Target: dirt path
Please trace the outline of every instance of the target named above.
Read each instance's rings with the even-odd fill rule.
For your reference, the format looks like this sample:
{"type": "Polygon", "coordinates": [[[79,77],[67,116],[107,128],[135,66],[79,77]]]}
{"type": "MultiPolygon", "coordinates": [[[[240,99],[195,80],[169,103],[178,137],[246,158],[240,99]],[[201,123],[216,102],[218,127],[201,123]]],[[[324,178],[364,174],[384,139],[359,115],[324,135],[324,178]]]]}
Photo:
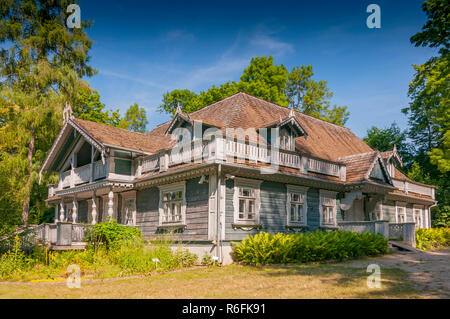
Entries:
{"type": "Polygon", "coordinates": [[[381,276],[383,272],[383,268],[398,268],[406,271],[409,275],[409,279],[413,281],[414,287],[423,293],[423,296],[443,298],[450,298],[450,249],[431,252],[424,252],[420,251],[414,252],[399,252],[381,257],[362,260],[353,261],[346,263],[347,266],[356,268],[365,267],[370,264],[378,264],[381,269],[381,276]]]}

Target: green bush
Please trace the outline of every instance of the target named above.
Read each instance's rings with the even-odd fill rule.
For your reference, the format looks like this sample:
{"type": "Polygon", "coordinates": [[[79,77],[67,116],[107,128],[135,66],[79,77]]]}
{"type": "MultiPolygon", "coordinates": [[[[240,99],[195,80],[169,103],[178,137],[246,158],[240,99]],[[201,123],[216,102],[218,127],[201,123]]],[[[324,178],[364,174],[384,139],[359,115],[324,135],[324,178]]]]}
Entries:
{"type": "Polygon", "coordinates": [[[140,228],[127,226],[117,223],[115,220],[111,219],[103,223],[99,223],[88,229],[85,239],[92,247],[96,248],[100,245],[104,246],[108,249],[116,245],[120,245],[124,242],[132,241],[137,242],[144,240],[140,228]]]}
{"type": "Polygon", "coordinates": [[[430,250],[439,249],[443,248],[450,247],[450,228],[433,228],[429,229],[416,229],[416,248],[423,250],[430,250]]]}
{"type": "Polygon", "coordinates": [[[21,244],[19,236],[14,236],[14,243],[12,249],[3,254],[0,258],[0,278],[9,278],[15,276],[20,276],[21,273],[26,271],[32,267],[34,263],[33,259],[26,256],[24,252],[21,248],[21,244]]]}
{"type": "Polygon", "coordinates": [[[388,248],[387,240],[380,234],[376,235],[368,232],[363,233],[359,233],[347,231],[341,231],[327,232],[318,231],[309,233],[295,234],[271,234],[263,232],[257,234],[253,236],[248,236],[239,243],[233,242],[233,248],[232,255],[234,260],[246,264],[251,264],[256,265],[260,264],[283,263],[301,263],[319,261],[338,260],[383,254],[387,252],[388,248]]]}

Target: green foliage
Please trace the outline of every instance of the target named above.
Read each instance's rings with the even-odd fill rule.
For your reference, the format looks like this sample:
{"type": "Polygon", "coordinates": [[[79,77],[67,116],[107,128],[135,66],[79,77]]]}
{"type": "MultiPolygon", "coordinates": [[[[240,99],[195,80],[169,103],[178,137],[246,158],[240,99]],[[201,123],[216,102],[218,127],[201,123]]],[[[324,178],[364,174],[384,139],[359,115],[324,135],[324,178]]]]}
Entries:
{"type": "Polygon", "coordinates": [[[288,75],[288,80],[286,84],[285,92],[289,102],[289,106],[303,113],[323,119],[342,126],[348,120],[349,114],[346,106],[337,107],[336,105],[330,110],[330,100],[334,94],[328,89],[326,81],[316,81],[312,79],[314,73],[311,65],[305,66],[303,65],[294,67],[288,75]]]}
{"type": "MultiPolygon", "coordinates": [[[[197,262],[198,256],[180,247],[172,250],[171,246],[175,243],[165,240],[161,240],[150,243],[134,236],[124,236],[122,232],[114,231],[116,240],[108,249],[105,245],[90,246],[84,251],[75,250],[67,251],[50,251],[46,248],[38,246],[31,252],[27,254],[21,249],[21,241],[16,237],[13,247],[0,257],[0,280],[9,280],[52,279],[66,277],[67,267],[73,263],[80,267],[82,276],[108,277],[145,274],[157,271],[163,272],[192,266],[197,262]]],[[[109,230],[101,233],[110,233],[113,231],[109,230]]]]}
{"type": "Polygon", "coordinates": [[[432,227],[450,227],[450,205],[440,205],[433,207],[431,211],[432,227]]]}
{"type": "Polygon", "coordinates": [[[263,232],[250,236],[238,243],[234,243],[233,251],[232,253],[234,260],[246,264],[292,263],[299,263],[334,260],[342,260],[350,258],[357,258],[363,256],[372,256],[386,253],[388,248],[387,240],[380,234],[376,235],[367,232],[362,234],[346,231],[325,232],[319,231],[302,234],[271,234],[263,232]]]}
{"type": "Polygon", "coordinates": [[[284,106],[288,106],[288,99],[284,93],[284,89],[287,81],[288,71],[284,65],[274,65],[273,57],[271,55],[268,57],[253,57],[250,62],[249,66],[244,70],[239,82],[240,90],[247,93],[277,104],[284,106]]]}
{"type": "Polygon", "coordinates": [[[432,250],[450,247],[450,228],[433,228],[429,229],[416,229],[416,248],[423,250],[432,250]]]}
{"type": "Polygon", "coordinates": [[[410,161],[412,156],[412,152],[411,147],[406,141],[407,131],[402,131],[394,121],[390,126],[383,128],[378,128],[374,126],[367,130],[367,136],[363,138],[364,142],[365,142],[371,147],[381,152],[392,150],[395,144],[398,152],[402,158],[403,162],[407,165],[410,161]]]}
{"type": "Polygon", "coordinates": [[[134,104],[130,106],[125,115],[123,119],[127,124],[127,125],[126,129],[137,132],[144,133],[146,132],[146,126],[148,123],[147,117],[146,116],[146,112],[144,108],[139,107],[137,103],[134,103],[134,104]]]}
{"type": "Polygon", "coordinates": [[[219,261],[213,260],[211,254],[207,253],[206,251],[202,257],[201,262],[201,264],[204,266],[215,266],[219,265],[218,262],[219,261]]]}
{"type": "Polygon", "coordinates": [[[411,42],[416,46],[428,46],[434,48],[440,48],[440,53],[444,54],[449,51],[450,41],[450,22],[449,3],[445,0],[428,0],[423,2],[422,7],[423,11],[427,14],[428,18],[426,24],[422,27],[422,31],[411,37],[411,42]]]}
{"type": "Polygon", "coordinates": [[[120,245],[126,242],[140,242],[143,238],[141,230],[139,228],[135,227],[126,226],[118,223],[112,219],[108,221],[103,223],[99,223],[90,228],[87,233],[85,240],[95,248],[100,245],[104,245],[108,249],[115,246],[120,245]]]}
{"type": "Polygon", "coordinates": [[[28,270],[32,266],[33,262],[31,259],[27,258],[24,252],[22,251],[19,236],[15,236],[14,240],[14,244],[11,250],[9,250],[4,254],[0,258],[0,278],[3,278],[11,276],[15,276],[19,275],[24,271],[28,270]]]}
{"type": "Polygon", "coordinates": [[[327,86],[327,82],[312,80],[313,73],[311,66],[294,67],[290,74],[284,65],[274,65],[273,57],[253,57],[248,67],[244,70],[239,82],[230,81],[218,86],[214,85],[210,88],[197,94],[186,89],[169,91],[164,94],[158,110],[174,115],[179,102],[183,112],[190,113],[237,93],[244,92],[282,106],[292,105],[298,110],[305,113],[331,122],[340,125],[344,125],[350,115],[346,106],[333,106],[331,109],[329,100],[333,95],[327,86]]]}

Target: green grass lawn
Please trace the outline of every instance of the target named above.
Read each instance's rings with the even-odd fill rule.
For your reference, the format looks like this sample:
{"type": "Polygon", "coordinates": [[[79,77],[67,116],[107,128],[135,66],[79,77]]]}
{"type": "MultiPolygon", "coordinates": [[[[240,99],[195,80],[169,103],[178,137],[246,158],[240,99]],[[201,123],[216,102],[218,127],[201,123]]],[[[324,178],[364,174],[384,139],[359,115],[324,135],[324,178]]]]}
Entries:
{"type": "Polygon", "coordinates": [[[235,265],[194,269],[171,273],[161,274],[138,278],[112,280],[100,282],[82,282],[79,289],[66,287],[65,282],[50,284],[35,284],[31,283],[15,284],[0,284],[0,298],[194,298],[348,298],[421,298],[419,292],[414,290],[408,281],[408,276],[404,271],[397,269],[383,269],[381,280],[381,288],[368,288],[366,282],[368,274],[365,268],[351,268],[338,264],[311,264],[307,265],[284,265],[257,267],[235,265]]]}

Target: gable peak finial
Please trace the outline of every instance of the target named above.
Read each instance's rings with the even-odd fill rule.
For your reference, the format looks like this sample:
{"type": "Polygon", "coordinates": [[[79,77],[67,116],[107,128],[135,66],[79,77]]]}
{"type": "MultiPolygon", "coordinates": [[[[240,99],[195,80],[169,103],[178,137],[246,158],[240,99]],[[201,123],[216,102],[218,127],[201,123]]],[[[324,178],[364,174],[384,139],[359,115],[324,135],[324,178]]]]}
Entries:
{"type": "Polygon", "coordinates": [[[176,114],[181,114],[182,112],[179,101],[177,101],[177,105],[176,114]]]}
{"type": "Polygon", "coordinates": [[[395,152],[397,151],[397,147],[396,144],[394,144],[393,149],[394,153],[395,152]]]}
{"type": "Polygon", "coordinates": [[[293,105],[290,110],[290,112],[289,117],[294,117],[295,115],[293,105]]]}
{"type": "Polygon", "coordinates": [[[63,112],[63,124],[67,122],[68,120],[73,118],[73,112],[71,107],[69,103],[66,100],[65,106],[63,112]]]}

